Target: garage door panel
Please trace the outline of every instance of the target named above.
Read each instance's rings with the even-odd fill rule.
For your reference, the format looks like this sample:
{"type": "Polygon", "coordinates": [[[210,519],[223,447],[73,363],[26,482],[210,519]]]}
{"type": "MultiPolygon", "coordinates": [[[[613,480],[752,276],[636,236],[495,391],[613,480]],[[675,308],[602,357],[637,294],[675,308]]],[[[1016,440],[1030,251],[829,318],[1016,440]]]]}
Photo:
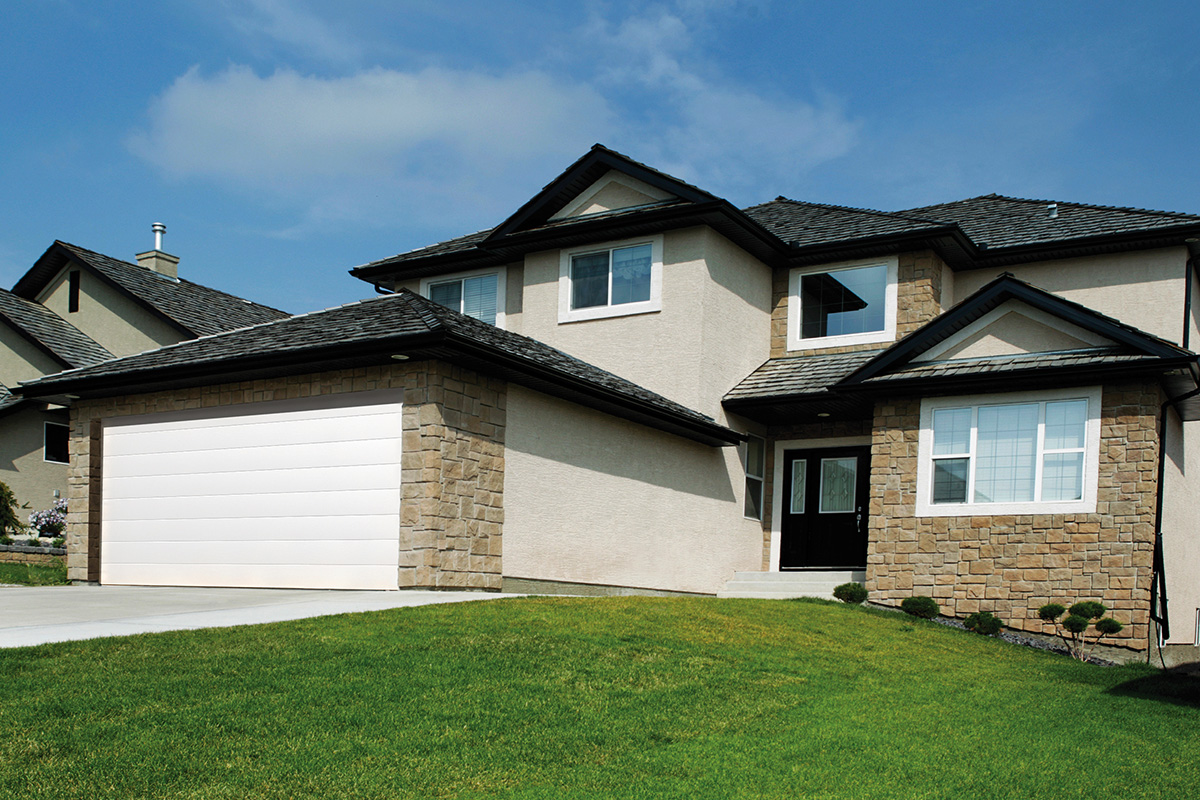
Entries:
{"type": "Polygon", "coordinates": [[[386,590],[398,588],[398,569],[396,565],[331,565],[286,567],[230,564],[224,565],[207,565],[141,564],[125,565],[104,563],[101,572],[101,583],[115,585],[203,586],[218,587],[342,589],[386,590]]]}
{"type": "Polygon", "coordinates": [[[385,465],[399,463],[401,444],[398,438],[346,443],[300,443],[258,448],[229,447],[201,452],[113,456],[105,455],[105,478],[159,475],[182,475],[242,471],[260,471],[295,468],[318,468],[359,465],[385,465]]]}
{"type": "Polygon", "coordinates": [[[399,414],[393,414],[394,419],[375,417],[350,417],[329,420],[277,420],[270,423],[212,428],[189,428],[152,432],[130,428],[114,434],[106,443],[106,453],[113,456],[147,454],[188,453],[212,449],[214,442],[234,441],[242,448],[253,448],[292,444],[298,442],[310,443],[359,442],[401,435],[399,414]]]}
{"type": "Polygon", "coordinates": [[[298,541],[345,538],[398,541],[398,525],[394,514],[330,518],[324,517],[268,517],[238,520],[175,520],[166,525],[157,520],[126,520],[104,533],[104,546],[118,542],[191,542],[208,541],[218,543],[233,542],[255,538],[298,541]]]}
{"type": "Polygon", "coordinates": [[[377,465],[357,465],[327,468],[304,468],[268,471],[241,471],[190,475],[134,476],[106,479],[104,496],[109,499],[139,498],[161,498],[218,495],[240,495],[283,492],[337,491],[361,489],[390,489],[400,485],[401,472],[398,463],[381,468],[377,465]]]}
{"type": "Polygon", "coordinates": [[[398,544],[396,540],[388,541],[346,538],[302,541],[283,538],[213,542],[206,541],[184,542],[109,542],[109,554],[114,562],[152,564],[164,563],[202,565],[233,564],[267,566],[291,566],[396,564],[398,556],[398,544]]]}
{"type": "Polygon", "coordinates": [[[316,399],[317,409],[292,401],[255,405],[253,415],[232,409],[132,418],[104,428],[102,484],[101,581],[113,584],[341,588],[396,588],[399,539],[401,428],[400,404],[354,406],[349,396],[335,409],[329,397],[316,399]]]}
{"type": "Polygon", "coordinates": [[[371,515],[397,512],[399,505],[398,489],[357,491],[289,493],[190,497],[107,499],[102,502],[105,523],[113,523],[125,520],[155,520],[168,521],[184,519],[215,520],[288,516],[307,516],[346,519],[360,514],[371,515]]]}

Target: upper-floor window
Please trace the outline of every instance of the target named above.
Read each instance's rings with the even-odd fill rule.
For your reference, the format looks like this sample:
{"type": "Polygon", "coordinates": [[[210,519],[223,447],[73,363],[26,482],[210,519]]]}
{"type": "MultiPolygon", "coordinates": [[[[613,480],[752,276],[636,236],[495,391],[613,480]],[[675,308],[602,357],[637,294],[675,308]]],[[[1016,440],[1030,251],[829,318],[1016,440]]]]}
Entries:
{"type": "Polygon", "coordinates": [[[744,516],[753,519],[762,520],[763,491],[765,468],[765,439],[748,433],[745,448],[745,483],[744,516]]]}
{"type": "Polygon", "coordinates": [[[788,305],[788,349],[793,350],[890,341],[895,338],[897,294],[897,260],[894,256],[881,259],[795,269],[791,272],[788,305]]]}
{"type": "Polygon", "coordinates": [[[600,247],[581,248],[562,251],[560,269],[560,298],[559,321],[565,322],[642,313],[661,310],[662,238],[654,237],[650,240],[626,242],[600,247]]]}
{"type": "Polygon", "coordinates": [[[919,450],[917,515],[937,516],[972,514],[1066,513],[1088,512],[1095,509],[1099,439],[1099,389],[1085,389],[1004,395],[1005,402],[995,402],[988,398],[940,398],[923,401],[919,450]]]}
{"type": "Polygon", "coordinates": [[[68,273],[68,312],[73,313],[78,312],[80,307],[80,286],[81,272],[78,270],[73,270],[68,273]]]}
{"type": "Polygon", "coordinates": [[[422,280],[421,287],[422,294],[435,302],[487,323],[503,327],[504,307],[504,270],[490,270],[430,278],[422,280]]]}

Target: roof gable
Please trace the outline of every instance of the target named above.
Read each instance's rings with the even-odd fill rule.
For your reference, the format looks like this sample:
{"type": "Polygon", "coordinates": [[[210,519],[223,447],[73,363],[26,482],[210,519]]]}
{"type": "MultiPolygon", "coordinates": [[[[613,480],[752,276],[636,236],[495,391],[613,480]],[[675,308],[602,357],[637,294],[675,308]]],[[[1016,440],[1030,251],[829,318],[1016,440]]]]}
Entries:
{"type": "Polygon", "coordinates": [[[641,194],[653,197],[646,187],[660,194],[659,202],[674,200],[690,203],[701,203],[717,201],[717,197],[696,187],[600,145],[596,145],[492,231],[485,241],[485,245],[522,230],[540,227],[551,220],[611,172],[626,176],[642,184],[641,194]]]}
{"type": "Polygon", "coordinates": [[[966,375],[997,371],[1003,358],[1009,358],[1004,368],[1021,367],[1021,355],[1042,356],[1025,360],[1028,368],[1056,366],[1060,362],[1073,365],[1086,353],[1088,363],[1128,363],[1132,360],[1195,360],[1195,355],[1169,342],[1005,274],[986,285],[951,309],[910,334],[839,381],[835,388],[846,389],[861,387],[868,382],[899,373],[911,365],[915,368],[914,377],[930,377],[940,364],[944,375],[966,375]],[[960,350],[954,358],[956,346],[970,343],[975,335],[997,324],[1006,314],[1018,312],[1042,325],[1070,337],[1086,346],[1065,351],[1051,351],[1036,347],[1026,353],[982,355],[977,352],[967,357],[960,350]],[[989,359],[998,362],[989,368],[989,359]]]}
{"type": "Polygon", "coordinates": [[[290,316],[285,312],[183,279],[169,277],[140,266],[61,241],[55,241],[13,288],[13,293],[25,299],[34,300],[68,264],[77,264],[169,325],[189,337],[207,335],[290,316]]]}
{"type": "Polygon", "coordinates": [[[1085,349],[1095,347],[1114,346],[1114,342],[1053,315],[1036,309],[1018,300],[1009,300],[938,344],[914,357],[912,362],[977,358],[1085,349]]]}

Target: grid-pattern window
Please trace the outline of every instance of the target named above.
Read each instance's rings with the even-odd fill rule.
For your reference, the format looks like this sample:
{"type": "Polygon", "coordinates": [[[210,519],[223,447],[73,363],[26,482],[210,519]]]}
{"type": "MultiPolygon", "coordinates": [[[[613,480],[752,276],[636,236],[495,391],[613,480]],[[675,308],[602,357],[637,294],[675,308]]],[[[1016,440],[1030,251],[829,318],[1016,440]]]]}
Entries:
{"type": "Polygon", "coordinates": [[[932,416],[932,504],[1041,502],[1082,500],[1087,434],[1088,402],[1085,398],[1068,400],[988,405],[936,409],[932,416]]]}
{"type": "Polygon", "coordinates": [[[428,295],[431,300],[452,309],[490,324],[496,324],[498,307],[498,274],[488,274],[431,283],[428,288],[428,295]]]}
{"type": "Polygon", "coordinates": [[[652,257],[652,248],[650,243],[572,256],[570,266],[571,310],[608,306],[612,306],[649,301],[651,297],[652,257]]]}
{"type": "Polygon", "coordinates": [[[763,492],[765,468],[765,441],[760,436],[748,435],[746,446],[745,469],[745,492],[744,515],[749,518],[761,520],[763,515],[763,492]]]}

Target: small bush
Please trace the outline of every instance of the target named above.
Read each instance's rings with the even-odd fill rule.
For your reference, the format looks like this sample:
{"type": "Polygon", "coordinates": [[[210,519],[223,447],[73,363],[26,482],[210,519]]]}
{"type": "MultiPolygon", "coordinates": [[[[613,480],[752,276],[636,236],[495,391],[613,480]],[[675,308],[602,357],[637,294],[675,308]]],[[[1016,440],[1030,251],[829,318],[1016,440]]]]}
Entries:
{"type": "Polygon", "coordinates": [[[50,509],[33,512],[29,518],[29,524],[41,537],[54,537],[60,535],[66,528],[67,500],[58,498],[50,509]]]}
{"type": "Polygon", "coordinates": [[[1102,618],[1108,609],[1101,603],[1094,601],[1082,601],[1074,604],[1068,609],[1068,613],[1073,616],[1078,616],[1088,620],[1102,618]]]}
{"type": "Polygon", "coordinates": [[[1052,603],[1041,606],[1037,613],[1042,620],[1049,622],[1055,621],[1059,617],[1067,611],[1066,607],[1060,604],[1052,603]]]}
{"type": "Polygon", "coordinates": [[[35,537],[31,537],[22,541],[21,544],[25,546],[32,547],[41,547],[42,545],[41,541],[35,537]]]}
{"type": "Polygon", "coordinates": [[[1124,625],[1113,618],[1109,617],[1098,620],[1095,624],[1095,628],[1101,637],[1118,633],[1123,629],[1124,625]]]}
{"type": "Polygon", "coordinates": [[[59,537],[52,540],[50,546],[54,548],[63,548],[65,545],[65,537],[59,537]]]}
{"type": "Polygon", "coordinates": [[[925,596],[917,596],[904,599],[901,603],[901,609],[906,613],[918,617],[926,619],[932,619],[939,615],[940,609],[937,603],[931,597],[925,596]]]}
{"type": "Polygon", "coordinates": [[[1081,601],[1073,604],[1069,609],[1060,604],[1055,603],[1044,605],[1038,609],[1038,615],[1043,621],[1056,624],[1059,629],[1058,634],[1065,644],[1071,656],[1079,660],[1086,660],[1088,652],[1086,633],[1093,620],[1096,620],[1094,627],[1096,634],[1095,645],[1105,636],[1115,635],[1123,629],[1124,625],[1115,619],[1104,617],[1108,609],[1102,603],[1095,601],[1081,601]],[[1060,619],[1065,612],[1066,616],[1060,619]]]}
{"type": "Polygon", "coordinates": [[[860,604],[866,600],[868,596],[868,592],[862,584],[854,582],[847,582],[836,587],[833,591],[833,596],[837,599],[850,604],[860,604]]]}
{"type": "Polygon", "coordinates": [[[984,611],[968,615],[964,620],[964,626],[970,631],[984,635],[993,636],[998,635],[1004,626],[1001,620],[990,612],[984,611]]]}
{"type": "Polygon", "coordinates": [[[20,532],[24,527],[17,515],[17,509],[21,507],[18,503],[12,490],[0,480],[0,535],[20,532]]]}

